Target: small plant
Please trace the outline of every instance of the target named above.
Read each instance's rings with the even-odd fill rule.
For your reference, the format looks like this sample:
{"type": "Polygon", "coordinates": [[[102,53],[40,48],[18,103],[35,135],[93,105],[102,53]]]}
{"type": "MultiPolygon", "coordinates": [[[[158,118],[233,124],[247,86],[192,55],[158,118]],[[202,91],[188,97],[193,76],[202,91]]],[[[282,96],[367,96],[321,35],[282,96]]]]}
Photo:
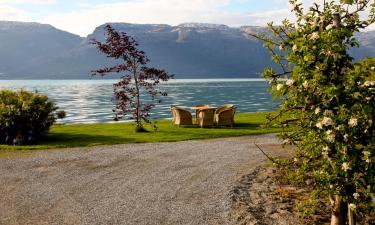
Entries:
{"type": "MultiPolygon", "coordinates": [[[[109,25],[104,28],[107,35],[105,43],[94,40],[91,43],[95,45],[100,52],[105,54],[109,57],[121,61],[120,64],[110,67],[103,68],[93,71],[93,75],[98,74],[103,75],[107,73],[123,73],[119,82],[114,84],[115,99],[118,101],[113,111],[115,114],[114,120],[118,121],[128,115],[129,115],[129,119],[134,120],[136,124],[136,132],[144,132],[146,131],[142,125],[142,121],[149,123],[151,122],[149,118],[151,109],[155,106],[155,102],[160,103],[161,99],[156,99],[157,95],[165,96],[168,94],[155,88],[162,81],[167,81],[173,77],[166,72],[166,71],[146,66],[149,61],[144,52],[137,49],[138,44],[134,39],[123,32],[119,32],[115,30],[109,25]],[[146,103],[141,99],[142,95],[146,95],[149,97],[150,101],[146,103]]],[[[154,129],[156,129],[156,125],[154,123],[154,129]]]]}
{"type": "Polygon", "coordinates": [[[57,118],[61,119],[65,117],[65,112],[63,111],[55,112],[58,108],[53,101],[50,101],[47,96],[22,90],[21,91],[3,90],[0,93],[0,143],[19,145],[32,142],[36,140],[47,133],[49,129],[55,122],[57,118]]]}

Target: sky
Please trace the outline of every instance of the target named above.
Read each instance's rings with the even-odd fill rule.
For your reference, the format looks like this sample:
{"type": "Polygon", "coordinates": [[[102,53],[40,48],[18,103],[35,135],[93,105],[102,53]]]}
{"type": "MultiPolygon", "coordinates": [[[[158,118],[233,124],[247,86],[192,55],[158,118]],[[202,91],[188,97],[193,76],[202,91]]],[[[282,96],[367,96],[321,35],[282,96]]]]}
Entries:
{"type": "MultiPolygon", "coordinates": [[[[60,29],[82,36],[86,36],[91,33],[99,25],[109,22],[122,22],[143,24],[144,23],[177,25],[182,23],[191,22],[224,24],[233,27],[238,27],[244,25],[258,25],[263,26],[272,21],[278,22],[285,18],[290,18],[291,16],[288,0],[0,0],[0,20],[35,22],[50,24],[60,29]]],[[[311,4],[314,0],[305,0],[303,4],[311,4]]]]}

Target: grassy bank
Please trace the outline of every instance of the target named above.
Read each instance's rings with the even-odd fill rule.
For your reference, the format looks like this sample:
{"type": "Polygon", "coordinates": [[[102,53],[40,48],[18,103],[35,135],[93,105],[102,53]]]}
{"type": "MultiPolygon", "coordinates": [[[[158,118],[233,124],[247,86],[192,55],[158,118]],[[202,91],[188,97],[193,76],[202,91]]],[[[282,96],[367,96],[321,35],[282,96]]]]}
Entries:
{"type": "Polygon", "coordinates": [[[196,126],[189,126],[177,127],[172,125],[171,121],[165,120],[157,121],[158,131],[153,132],[151,127],[145,127],[152,132],[146,133],[135,133],[133,123],[90,124],[57,125],[53,126],[49,135],[35,145],[25,146],[14,146],[0,145],[0,154],[17,150],[28,150],[56,148],[77,147],[100,145],[107,145],[129,143],[160,142],[167,142],[189,140],[239,136],[271,133],[280,132],[280,128],[264,128],[260,126],[266,121],[265,117],[267,113],[241,113],[236,115],[235,120],[236,123],[234,128],[221,127],[219,128],[200,128],[196,126]]]}

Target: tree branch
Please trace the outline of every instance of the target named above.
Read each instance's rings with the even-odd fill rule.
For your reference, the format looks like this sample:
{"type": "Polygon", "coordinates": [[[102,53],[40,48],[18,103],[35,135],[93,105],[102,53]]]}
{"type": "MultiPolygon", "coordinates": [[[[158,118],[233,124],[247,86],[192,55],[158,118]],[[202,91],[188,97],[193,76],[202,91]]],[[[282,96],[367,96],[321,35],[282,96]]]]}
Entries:
{"type": "Polygon", "coordinates": [[[254,142],[254,144],[263,154],[264,155],[265,155],[267,159],[268,159],[274,163],[280,165],[279,163],[267,154],[254,142]]]}

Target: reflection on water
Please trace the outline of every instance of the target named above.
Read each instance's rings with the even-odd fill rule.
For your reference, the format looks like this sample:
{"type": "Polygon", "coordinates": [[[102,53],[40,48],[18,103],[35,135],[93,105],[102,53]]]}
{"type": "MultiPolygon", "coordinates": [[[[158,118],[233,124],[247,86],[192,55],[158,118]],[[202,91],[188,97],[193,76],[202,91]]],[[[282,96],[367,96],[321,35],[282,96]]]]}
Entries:
{"type": "MultiPolygon", "coordinates": [[[[267,92],[268,86],[264,80],[260,79],[219,79],[205,80],[173,80],[167,84],[162,84],[160,88],[168,92],[168,96],[163,98],[163,102],[155,107],[152,112],[152,117],[159,119],[169,119],[171,115],[169,110],[171,105],[178,105],[186,107],[190,107],[199,104],[209,104],[215,106],[219,106],[223,104],[236,104],[238,112],[273,111],[277,106],[277,102],[272,101],[271,95],[267,92]]],[[[112,109],[115,103],[113,99],[113,90],[112,85],[117,80],[106,80],[4,80],[0,81],[0,88],[25,89],[39,92],[47,95],[52,99],[54,99],[59,107],[67,113],[67,117],[62,121],[65,123],[81,123],[112,122],[112,109]]]]}

